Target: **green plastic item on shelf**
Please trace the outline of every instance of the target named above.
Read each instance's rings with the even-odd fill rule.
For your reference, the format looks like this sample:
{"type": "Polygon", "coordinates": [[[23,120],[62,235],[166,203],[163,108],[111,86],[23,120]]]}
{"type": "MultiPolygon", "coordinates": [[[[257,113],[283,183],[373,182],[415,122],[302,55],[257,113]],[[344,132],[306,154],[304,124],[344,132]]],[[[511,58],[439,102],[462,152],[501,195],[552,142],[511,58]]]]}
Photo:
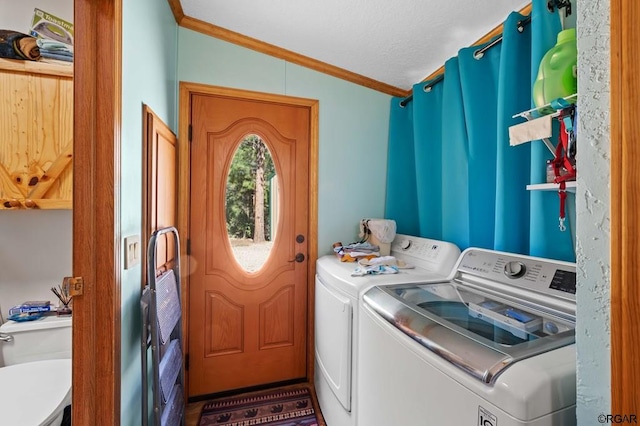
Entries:
{"type": "Polygon", "coordinates": [[[533,99],[535,106],[539,108],[558,98],[563,98],[577,93],[577,56],[576,33],[575,27],[558,32],[557,43],[544,56],[541,61],[538,74],[533,86],[533,99]]]}

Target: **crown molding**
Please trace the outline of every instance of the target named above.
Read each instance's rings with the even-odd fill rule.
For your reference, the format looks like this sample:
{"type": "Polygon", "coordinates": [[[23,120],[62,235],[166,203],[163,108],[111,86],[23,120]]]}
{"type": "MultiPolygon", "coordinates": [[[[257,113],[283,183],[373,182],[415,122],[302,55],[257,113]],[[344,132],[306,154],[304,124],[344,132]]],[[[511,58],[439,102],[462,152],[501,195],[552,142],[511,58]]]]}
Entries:
{"type": "Polygon", "coordinates": [[[174,16],[175,20],[178,25],[180,25],[181,20],[185,17],[185,15],[182,8],[180,0],[168,0],[168,3],[174,16]]]}

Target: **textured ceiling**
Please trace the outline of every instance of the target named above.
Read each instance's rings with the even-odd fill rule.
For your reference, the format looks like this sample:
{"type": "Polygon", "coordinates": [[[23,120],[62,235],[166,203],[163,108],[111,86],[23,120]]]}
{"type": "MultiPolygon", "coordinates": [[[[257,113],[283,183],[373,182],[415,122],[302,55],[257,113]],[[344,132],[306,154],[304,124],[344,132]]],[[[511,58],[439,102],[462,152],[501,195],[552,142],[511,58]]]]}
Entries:
{"type": "Polygon", "coordinates": [[[461,48],[472,44],[504,21],[510,12],[521,9],[531,1],[519,0],[443,0],[267,0],[180,0],[185,15],[235,32],[402,89],[410,89],[413,84],[419,82],[441,66],[461,48]]]}

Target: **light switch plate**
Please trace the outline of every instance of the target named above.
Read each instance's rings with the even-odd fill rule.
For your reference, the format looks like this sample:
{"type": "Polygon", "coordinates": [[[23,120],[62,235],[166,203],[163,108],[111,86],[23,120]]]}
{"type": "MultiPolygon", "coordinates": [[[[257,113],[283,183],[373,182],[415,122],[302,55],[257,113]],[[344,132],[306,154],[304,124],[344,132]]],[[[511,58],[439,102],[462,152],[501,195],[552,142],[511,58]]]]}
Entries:
{"type": "Polygon", "coordinates": [[[124,238],[124,247],[125,261],[124,270],[129,269],[136,265],[140,263],[141,259],[141,250],[140,235],[133,235],[124,238]]]}

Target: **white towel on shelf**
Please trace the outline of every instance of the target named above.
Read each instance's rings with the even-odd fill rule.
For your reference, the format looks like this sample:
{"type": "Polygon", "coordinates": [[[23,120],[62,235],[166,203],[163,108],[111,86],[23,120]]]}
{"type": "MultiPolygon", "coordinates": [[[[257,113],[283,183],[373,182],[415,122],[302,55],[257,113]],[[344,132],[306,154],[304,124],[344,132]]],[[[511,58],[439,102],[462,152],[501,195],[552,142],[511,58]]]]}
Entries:
{"type": "Polygon", "coordinates": [[[524,143],[545,138],[550,138],[552,135],[552,122],[551,124],[552,117],[548,115],[523,123],[509,127],[509,132],[510,146],[515,146],[524,143]]]}

